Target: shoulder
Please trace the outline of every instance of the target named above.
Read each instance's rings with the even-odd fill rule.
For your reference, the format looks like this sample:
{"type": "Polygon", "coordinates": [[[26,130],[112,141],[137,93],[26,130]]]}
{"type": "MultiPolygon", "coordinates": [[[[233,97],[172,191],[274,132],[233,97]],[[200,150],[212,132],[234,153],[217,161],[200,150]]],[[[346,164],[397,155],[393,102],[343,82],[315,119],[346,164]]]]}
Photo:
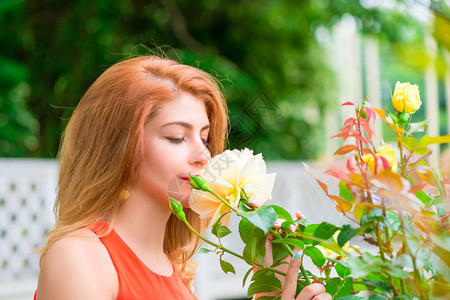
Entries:
{"type": "Polygon", "coordinates": [[[37,295],[37,299],[92,299],[107,300],[115,299],[118,291],[118,284],[117,273],[106,249],[93,232],[88,229],[81,229],[70,236],[60,239],[51,246],[43,258],[39,279],[37,295]]]}

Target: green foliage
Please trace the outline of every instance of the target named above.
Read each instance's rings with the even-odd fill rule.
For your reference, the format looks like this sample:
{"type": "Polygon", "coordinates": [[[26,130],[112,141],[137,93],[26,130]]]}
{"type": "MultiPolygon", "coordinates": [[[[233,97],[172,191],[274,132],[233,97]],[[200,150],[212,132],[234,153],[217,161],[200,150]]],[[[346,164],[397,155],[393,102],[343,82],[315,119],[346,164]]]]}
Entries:
{"type": "Polygon", "coordinates": [[[249,212],[242,212],[241,215],[255,226],[263,230],[265,234],[271,229],[277,219],[278,215],[277,214],[272,207],[268,206],[261,206],[261,207],[249,212]]]}
{"type": "MultiPolygon", "coordinates": [[[[318,29],[327,32],[344,16],[353,15],[362,33],[379,35],[381,39],[396,43],[390,53],[398,53],[400,43],[410,43],[405,49],[412,49],[421,33],[420,25],[400,9],[384,9],[376,7],[365,7],[358,1],[276,1],[262,5],[250,2],[233,2],[223,5],[218,1],[198,1],[193,11],[191,1],[183,0],[172,1],[84,0],[62,1],[0,1],[0,44],[1,48],[0,93],[0,156],[22,156],[55,157],[58,150],[61,135],[73,110],[86,90],[105,69],[120,60],[142,54],[166,55],[214,74],[222,84],[230,110],[230,148],[241,148],[245,145],[265,154],[267,159],[288,159],[311,158],[317,155],[321,145],[321,123],[324,110],[336,94],[334,79],[323,48],[316,38],[318,29]]],[[[436,37],[447,38],[438,29],[447,22],[445,5],[431,4],[440,17],[436,26],[436,37]]]]}

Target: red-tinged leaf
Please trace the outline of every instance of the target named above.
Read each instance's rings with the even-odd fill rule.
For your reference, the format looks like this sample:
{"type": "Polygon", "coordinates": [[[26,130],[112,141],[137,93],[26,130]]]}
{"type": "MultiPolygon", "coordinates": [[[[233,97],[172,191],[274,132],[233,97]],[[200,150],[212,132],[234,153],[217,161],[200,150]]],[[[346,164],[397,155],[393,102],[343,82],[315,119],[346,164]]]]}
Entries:
{"type": "Polygon", "coordinates": [[[376,114],[374,110],[373,109],[369,107],[365,107],[366,112],[367,116],[367,120],[371,121],[370,120],[372,119],[374,123],[376,119],[376,114]]]}
{"type": "Polygon", "coordinates": [[[342,103],[341,106],[346,106],[350,105],[354,106],[355,104],[353,102],[349,101],[342,103]]]}
{"type": "Polygon", "coordinates": [[[362,148],[361,150],[364,154],[368,154],[375,155],[373,152],[373,151],[368,148],[362,148]]]}
{"type": "Polygon", "coordinates": [[[364,130],[366,133],[369,139],[372,139],[372,136],[376,134],[375,133],[374,131],[368,123],[364,123],[364,124],[362,123],[361,125],[364,130]]]}
{"type": "Polygon", "coordinates": [[[388,125],[389,126],[396,132],[399,133],[403,133],[406,131],[401,128],[396,126],[391,122],[390,122],[387,120],[385,111],[381,109],[375,108],[373,108],[376,112],[388,125]]]}
{"type": "Polygon", "coordinates": [[[327,185],[319,180],[317,178],[316,181],[317,181],[319,185],[326,194],[328,197],[328,192],[327,185]]]}
{"type": "Polygon", "coordinates": [[[333,138],[342,138],[343,141],[346,141],[347,138],[353,136],[348,133],[341,132],[341,133],[334,136],[330,137],[330,139],[333,138]]]}
{"type": "Polygon", "coordinates": [[[356,172],[357,168],[357,163],[354,156],[349,156],[347,160],[347,165],[346,163],[347,169],[351,172],[356,172]]]}
{"type": "Polygon", "coordinates": [[[369,142],[362,136],[360,135],[356,135],[355,138],[359,140],[368,146],[369,146],[369,142]]]}
{"type": "Polygon", "coordinates": [[[351,117],[346,120],[345,121],[343,125],[343,127],[348,127],[346,126],[352,125],[357,123],[356,120],[357,122],[356,118],[351,117]]]}
{"type": "Polygon", "coordinates": [[[325,171],[325,174],[327,174],[335,177],[339,179],[343,180],[347,182],[352,182],[351,178],[349,176],[345,170],[341,169],[329,169],[325,171]]]}
{"type": "Polygon", "coordinates": [[[342,147],[337,150],[334,154],[335,155],[342,155],[350,152],[356,149],[356,146],[354,145],[346,145],[342,147]]]}

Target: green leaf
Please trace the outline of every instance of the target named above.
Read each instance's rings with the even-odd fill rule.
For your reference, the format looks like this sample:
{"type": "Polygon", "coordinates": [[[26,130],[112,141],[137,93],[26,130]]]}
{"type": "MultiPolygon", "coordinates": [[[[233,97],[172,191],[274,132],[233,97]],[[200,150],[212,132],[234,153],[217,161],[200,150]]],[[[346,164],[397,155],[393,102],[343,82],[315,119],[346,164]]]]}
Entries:
{"type": "Polygon", "coordinates": [[[351,203],[354,201],[353,198],[352,192],[351,191],[347,186],[345,181],[340,181],[339,184],[339,196],[347,201],[351,203]]]}
{"type": "Polygon", "coordinates": [[[337,227],[336,226],[326,222],[322,222],[316,229],[314,232],[313,236],[324,240],[328,240],[331,236],[332,237],[335,232],[341,228],[337,227]]]}
{"type": "Polygon", "coordinates": [[[374,294],[372,295],[367,299],[370,300],[386,300],[386,298],[378,294],[374,294]]]}
{"type": "MultiPolygon", "coordinates": [[[[408,134],[412,134],[418,132],[424,132],[428,125],[428,120],[424,120],[424,121],[412,123],[409,124],[410,126],[408,131],[407,132],[408,134]]],[[[411,150],[410,148],[409,150],[411,150]]]]}
{"type": "Polygon", "coordinates": [[[386,213],[386,221],[385,223],[390,230],[394,231],[398,231],[401,226],[401,222],[398,215],[395,212],[387,210],[386,213]]]}
{"type": "Polygon", "coordinates": [[[199,249],[199,253],[208,253],[212,251],[213,250],[210,250],[206,248],[203,248],[203,247],[199,249]]]}
{"type": "Polygon", "coordinates": [[[278,218],[283,219],[291,223],[292,225],[294,222],[294,221],[291,216],[290,213],[283,208],[279,206],[275,205],[271,205],[268,207],[272,207],[275,212],[278,216],[278,218]]]}
{"type": "Polygon", "coordinates": [[[340,247],[342,247],[354,236],[358,233],[358,229],[355,229],[353,228],[349,225],[344,225],[341,230],[337,238],[337,242],[340,247]]]}
{"type": "Polygon", "coordinates": [[[341,296],[337,298],[334,299],[336,300],[352,300],[367,299],[365,298],[360,296],[352,295],[348,295],[344,296],[341,296]]]}
{"type": "Polygon", "coordinates": [[[268,206],[262,206],[253,211],[248,212],[244,212],[243,211],[242,216],[249,221],[255,226],[263,230],[265,234],[272,228],[278,216],[277,214],[272,207],[268,206]]]}
{"type": "Polygon", "coordinates": [[[416,147],[417,143],[417,139],[413,137],[407,136],[400,138],[400,142],[410,151],[411,151],[416,147]]]}
{"type": "Polygon", "coordinates": [[[419,140],[418,145],[419,147],[426,146],[433,144],[439,144],[446,143],[450,143],[450,133],[449,135],[433,137],[428,136],[424,136],[419,140]]]}
{"type": "Polygon", "coordinates": [[[367,286],[370,286],[378,289],[382,292],[386,294],[390,294],[392,290],[391,289],[390,285],[387,282],[374,280],[363,280],[363,282],[361,282],[367,286]]]}
{"type": "Polygon", "coordinates": [[[336,277],[335,278],[331,278],[327,280],[326,281],[326,292],[328,293],[334,298],[342,296],[350,295],[351,291],[352,293],[352,288],[353,282],[351,277],[346,277],[345,279],[341,280],[340,278],[336,277]]]}
{"type": "Polygon", "coordinates": [[[436,204],[440,203],[442,200],[442,198],[441,197],[437,197],[431,196],[427,194],[422,190],[420,190],[415,193],[415,194],[418,199],[426,206],[424,207],[429,207],[436,204]]]}
{"type": "Polygon", "coordinates": [[[223,226],[218,223],[217,223],[212,227],[211,231],[216,237],[221,238],[226,236],[231,233],[231,229],[230,231],[226,226],[223,226]]]}
{"type": "MultiPolygon", "coordinates": [[[[279,280],[273,275],[263,275],[255,278],[255,281],[252,282],[249,287],[247,293],[248,297],[258,293],[269,292],[277,291],[282,289],[282,286],[280,280],[279,280]]],[[[256,275],[258,272],[254,274],[256,275]]]]}
{"type": "Polygon", "coordinates": [[[350,269],[340,264],[336,264],[335,267],[336,273],[342,278],[346,277],[346,276],[350,275],[350,269]]]}
{"type": "Polygon", "coordinates": [[[276,262],[284,258],[289,255],[289,253],[282,244],[276,243],[272,245],[273,261],[276,262]]]}
{"type": "MultiPolygon", "coordinates": [[[[373,272],[377,272],[381,270],[380,262],[376,261],[372,261],[370,262],[366,260],[364,260],[360,257],[354,256],[356,257],[349,257],[346,261],[346,265],[350,268],[351,272],[354,277],[364,277],[373,272]]],[[[364,256],[368,253],[364,253],[363,256],[364,256]]]]}
{"type": "Polygon", "coordinates": [[[313,246],[309,246],[304,250],[304,254],[310,257],[313,262],[317,267],[321,268],[324,264],[326,260],[322,252],[317,248],[313,246]]]}
{"type": "Polygon", "coordinates": [[[246,245],[244,248],[243,252],[244,260],[250,265],[254,265],[255,261],[262,262],[264,258],[265,252],[265,242],[264,238],[258,239],[257,237],[253,237],[246,245]]]}
{"type": "Polygon", "coordinates": [[[221,258],[220,259],[220,265],[222,269],[225,273],[231,272],[231,273],[235,274],[235,270],[234,268],[229,262],[225,261],[221,258]]]}
{"type": "Polygon", "coordinates": [[[258,239],[263,239],[264,237],[264,232],[260,229],[254,226],[251,222],[246,219],[242,218],[239,224],[239,232],[242,240],[245,244],[249,243],[252,239],[254,236],[258,239]]]}
{"type": "Polygon", "coordinates": [[[250,275],[253,270],[253,266],[249,268],[249,269],[245,274],[243,278],[242,286],[244,287],[248,277],[250,275]]]}
{"type": "Polygon", "coordinates": [[[276,239],[272,240],[272,244],[277,244],[277,243],[281,244],[285,244],[294,246],[300,249],[303,249],[304,245],[304,242],[300,240],[291,238],[285,238],[283,239],[276,239]]]}

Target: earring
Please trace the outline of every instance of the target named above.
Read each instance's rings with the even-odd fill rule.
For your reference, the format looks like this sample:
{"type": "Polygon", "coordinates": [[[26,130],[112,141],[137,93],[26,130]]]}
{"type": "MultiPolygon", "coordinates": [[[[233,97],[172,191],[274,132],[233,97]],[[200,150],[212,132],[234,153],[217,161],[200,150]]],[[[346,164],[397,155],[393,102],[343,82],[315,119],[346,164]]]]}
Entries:
{"type": "Polygon", "coordinates": [[[120,198],[121,200],[125,200],[129,198],[130,194],[128,190],[125,189],[121,191],[120,198]]]}

